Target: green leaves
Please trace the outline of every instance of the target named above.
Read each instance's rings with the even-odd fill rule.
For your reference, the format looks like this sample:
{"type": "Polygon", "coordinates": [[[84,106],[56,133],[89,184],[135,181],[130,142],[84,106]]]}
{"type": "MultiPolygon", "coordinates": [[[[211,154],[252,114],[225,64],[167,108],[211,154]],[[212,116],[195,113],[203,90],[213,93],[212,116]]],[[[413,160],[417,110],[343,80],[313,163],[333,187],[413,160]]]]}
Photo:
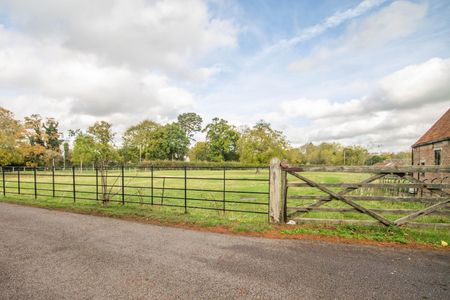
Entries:
{"type": "Polygon", "coordinates": [[[282,132],[272,129],[269,123],[260,120],[253,128],[245,130],[238,143],[238,151],[241,161],[246,163],[265,164],[269,163],[272,158],[275,157],[284,158],[289,145],[282,132]]]}
{"type": "Polygon", "coordinates": [[[162,146],[168,158],[172,160],[183,160],[188,151],[188,147],[190,142],[184,130],[176,123],[166,124],[163,128],[162,146]]]}
{"type": "Polygon", "coordinates": [[[228,161],[237,160],[239,156],[237,152],[237,145],[240,135],[237,131],[235,127],[231,125],[224,119],[214,118],[211,123],[207,125],[203,131],[206,132],[206,136],[209,146],[208,160],[213,161],[228,161]]]}
{"type": "Polygon", "coordinates": [[[202,117],[197,114],[193,112],[188,112],[190,113],[185,113],[181,114],[177,117],[178,123],[179,125],[186,134],[189,139],[192,140],[195,133],[196,132],[200,132],[202,129],[202,117]]]}
{"type": "Polygon", "coordinates": [[[23,135],[23,128],[19,122],[20,121],[15,120],[13,113],[1,107],[0,108],[0,164],[2,166],[21,162],[21,154],[18,147],[19,141],[23,135]]]}
{"type": "Polygon", "coordinates": [[[185,131],[180,126],[178,123],[170,123],[163,126],[155,122],[149,120],[145,120],[138,124],[127,129],[124,135],[124,145],[121,152],[126,162],[130,161],[134,163],[139,163],[142,159],[151,160],[161,160],[168,159],[183,160],[188,151],[190,141],[185,131]]]}
{"type": "Polygon", "coordinates": [[[76,137],[74,143],[73,151],[72,156],[72,162],[82,165],[84,163],[90,163],[94,161],[95,153],[95,142],[92,136],[80,132],[76,137]]]}

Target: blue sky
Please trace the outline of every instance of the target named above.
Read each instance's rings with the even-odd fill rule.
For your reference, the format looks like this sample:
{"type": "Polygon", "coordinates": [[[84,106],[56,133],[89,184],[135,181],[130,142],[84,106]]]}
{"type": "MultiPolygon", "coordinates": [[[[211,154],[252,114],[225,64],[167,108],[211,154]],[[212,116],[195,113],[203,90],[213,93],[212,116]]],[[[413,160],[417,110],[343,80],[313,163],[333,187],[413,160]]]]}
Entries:
{"type": "Polygon", "coordinates": [[[195,111],[201,114],[207,124],[214,116],[223,117],[237,126],[250,126],[260,119],[268,121],[277,129],[283,130],[293,145],[311,142],[335,141],[347,144],[359,144],[376,150],[405,151],[450,105],[450,1],[385,1],[381,0],[351,1],[143,1],[69,1],[45,0],[40,2],[0,0],[0,105],[10,109],[19,117],[35,112],[60,119],[62,128],[84,128],[96,120],[104,119],[113,122],[117,131],[121,132],[128,126],[147,118],[162,122],[171,122],[180,112],[195,111]]]}

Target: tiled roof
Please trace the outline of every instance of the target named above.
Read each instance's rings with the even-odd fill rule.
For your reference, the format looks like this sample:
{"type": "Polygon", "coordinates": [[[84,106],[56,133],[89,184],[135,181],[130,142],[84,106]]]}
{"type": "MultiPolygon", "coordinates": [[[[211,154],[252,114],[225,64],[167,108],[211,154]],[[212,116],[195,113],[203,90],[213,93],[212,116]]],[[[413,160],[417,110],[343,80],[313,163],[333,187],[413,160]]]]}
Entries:
{"type": "Polygon", "coordinates": [[[450,139],[450,109],[448,109],[444,115],[411,147],[415,147],[420,145],[442,140],[449,139],[450,139]]]}

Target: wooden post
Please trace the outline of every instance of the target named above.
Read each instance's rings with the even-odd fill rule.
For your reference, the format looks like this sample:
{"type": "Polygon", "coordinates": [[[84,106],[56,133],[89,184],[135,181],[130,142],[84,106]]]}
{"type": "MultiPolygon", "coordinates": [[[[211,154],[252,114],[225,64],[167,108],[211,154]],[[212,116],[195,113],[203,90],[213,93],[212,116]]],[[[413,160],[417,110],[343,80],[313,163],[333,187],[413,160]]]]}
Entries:
{"type": "Polygon", "coordinates": [[[287,198],[288,194],[287,177],[287,172],[283,170],[281,172],[281,196],[282,194],[281,201],[281,221],[282,223],[286,223],[287,221],[287,198]]]}
{"type": "Polygon", "coordinates": [[[281,199],[281,167],[280,165],[281,161],[277,158],[273,158],[270,163],[270,186],[269,219],[270,223],[280,223],[281,219],[282,210],[281,199]]]}

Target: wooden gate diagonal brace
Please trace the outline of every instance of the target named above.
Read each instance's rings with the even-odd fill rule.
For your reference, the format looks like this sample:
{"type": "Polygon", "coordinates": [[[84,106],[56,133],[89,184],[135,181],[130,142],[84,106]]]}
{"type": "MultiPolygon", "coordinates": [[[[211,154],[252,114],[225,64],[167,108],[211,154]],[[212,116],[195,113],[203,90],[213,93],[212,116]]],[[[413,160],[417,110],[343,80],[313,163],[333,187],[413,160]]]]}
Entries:
{"type": "MultiPolygon", "coordinates": [[[[358,183],[358,185],[360,184],[364,184],[369,183],[381,178],[385,177],[388,174],[376,174],[358,183]]],[[[328,202],[332,200],[330,199],[322,199],[324,200],[319,200],[316,202],[304,208],[307,209],[315,208],[319,207],[328,202]]],[[[346,194],[359,188],[360,187],[347,187],[347,188],[343,190],[338,193],[337,194],[342,196],[346,194]]],[[[307,212],[302,212],[305,213],[307,212]]]]}
{"type": "Polygon", "coordinates": [[[315,182],[303,176],[293,172],[289,172],[289,173],[297,178],[302,180],[312,187],[315,187],[328,194],[332,197],[338,200],[340,200],[344,202],[353,207],[359,211],[368,215],[379,221],[383,224],[387,226],[393,225],[393,223],[382,216],[358,204],[351,200],[347,199],[343,196],[338,194],[315,182]]]}
{"type": "Polygon", "coordinates": [[[447,198],[447,199],[443,201],[423,209],[415,212],[411,214],[398,219],[394,221],[394,224],[399,225],[401,225],[410,221],[411,220],[416,219],[417,217],[426,215],[431,213],[437,210],[442,207],[446,206],[450,202],[450,198],[447,198]]]}
{"type": "Polygon", "coordinates": [[[440,202],[411,214],[398,219],[394,221],[394,224],[401,225],[406,223],[420,216],[423,216],[429,214],[450,203],[450,194],[440,189],[429,189],[425,182],[419,180],[409,175],[404,174],[400,177],[414,183],[424,184],[423,188],[431,192],[439,194],[445,200],[440,202]]]}

